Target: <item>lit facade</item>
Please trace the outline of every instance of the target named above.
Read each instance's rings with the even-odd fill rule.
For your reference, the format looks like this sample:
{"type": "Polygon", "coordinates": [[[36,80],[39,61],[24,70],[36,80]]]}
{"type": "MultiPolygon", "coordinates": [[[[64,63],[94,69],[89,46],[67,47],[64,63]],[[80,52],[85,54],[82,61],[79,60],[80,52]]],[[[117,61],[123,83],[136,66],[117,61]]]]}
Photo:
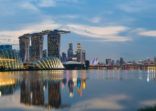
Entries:
{"type": "Polygon", "coordinates": [[[35,65],[33,66],[39,69],[63,69],[64,67],[61,61],[59,61],[61,60],[55,57],[48,57],[50,58],[45,58],[38,60],[32,63],[35,65]]]}
{"type": "Polygon", "coordinates": [[[23,69],[23,65],[21,59],[20,60],[19,55],[17,51],[15,50],[0,50],[0,68],[6,70],[10,70],[11,69],[12,70],[23,69]]]}
{"type": "Polygon", "coordinates": [[[16,79],[8,78],[3,78],[4,74],[3,75],[0,79],[0,96],[8,95],[13,94],[16,87],[17,83],[16,79]]]}

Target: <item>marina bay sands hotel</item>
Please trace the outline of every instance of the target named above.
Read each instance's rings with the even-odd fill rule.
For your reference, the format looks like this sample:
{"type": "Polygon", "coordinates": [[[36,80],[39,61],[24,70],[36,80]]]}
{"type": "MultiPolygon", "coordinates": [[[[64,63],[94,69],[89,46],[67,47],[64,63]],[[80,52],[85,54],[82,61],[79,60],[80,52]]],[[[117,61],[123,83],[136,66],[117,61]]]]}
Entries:
{"type": "Polygon", "coordinates": [[[29,34],[25,34],[19,37],[20,53],[21,58],[24,63],[27,63],[38,60],[42,58],[51,57],[55,57],[59,58],[60,52],[60,44],[61,34],[71,33],[69,31],[57,30],[49,31],[51,30],[45,30],[47,31],[43,31],[38,33],[29,34]]]}

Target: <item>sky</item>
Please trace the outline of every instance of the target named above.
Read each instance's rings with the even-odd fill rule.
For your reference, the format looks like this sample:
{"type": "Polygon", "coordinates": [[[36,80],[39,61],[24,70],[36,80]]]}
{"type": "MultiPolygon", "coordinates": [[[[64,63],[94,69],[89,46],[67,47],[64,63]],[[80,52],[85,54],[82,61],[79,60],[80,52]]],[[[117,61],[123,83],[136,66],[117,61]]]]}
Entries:
{"type": "Polygon", "coordinates": [[[86,51],[88,60],[90,60],[96,57],[103,62],[107,58],[118,59],[120,56],[128,60],[137,60],[155,57],[156,55],[156,0],[0,0],[0,44],[9,43],[14,44],[17,48],[18,41],[18,37],[26,33],[30,33],[39,32],[45,30],[62,29],[71,31],[71,33],[63,35],[61,41],[61,52],[66,51],[68,47],[68,43],[72,42],[76,49],[76,43],[80,42],[82,46],[86,51]]]}

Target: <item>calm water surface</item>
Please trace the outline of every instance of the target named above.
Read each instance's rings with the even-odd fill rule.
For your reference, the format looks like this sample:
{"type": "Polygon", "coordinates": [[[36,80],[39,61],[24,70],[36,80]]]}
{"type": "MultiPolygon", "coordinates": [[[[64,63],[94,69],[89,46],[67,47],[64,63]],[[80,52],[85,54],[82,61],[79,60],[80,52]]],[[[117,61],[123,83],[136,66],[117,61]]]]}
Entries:
{"type": "Polygon", "coordinates": [[[62,110],[69,111],[135,111],[138,109],[143,107],[156,105],[156,72],[152,71],[142,71],[138,70],[124,71],[114,70],[110,71],[102,70],[97,70],[79,71],[73,70],[75,71],[40,71],[34,72],[36,71],[28,72],[0,72],[0,111],[10,111],[14,110],[15,111],[45,111],[54,110],[58,111],[62,110]]]}

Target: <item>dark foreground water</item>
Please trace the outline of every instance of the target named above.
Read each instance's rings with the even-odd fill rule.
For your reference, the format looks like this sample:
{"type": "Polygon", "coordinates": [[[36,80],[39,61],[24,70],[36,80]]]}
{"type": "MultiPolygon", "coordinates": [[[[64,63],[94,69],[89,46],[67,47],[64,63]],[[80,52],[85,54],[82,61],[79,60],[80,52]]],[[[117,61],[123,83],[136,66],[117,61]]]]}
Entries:
{"type": "Polygon", "coordinates": [[[137,109],[148,106],[152,106],[156,105],[156,72],[152,71],[122,71],[114,70],[112,71],[98,70],[78,71],[54,71],[20,72],[0,72],[0,111],[27,111],[31,110],[36,111],[45,111],[54,110],[58,111],[62,110],[69,111],[137,111],[137,109]]]}

